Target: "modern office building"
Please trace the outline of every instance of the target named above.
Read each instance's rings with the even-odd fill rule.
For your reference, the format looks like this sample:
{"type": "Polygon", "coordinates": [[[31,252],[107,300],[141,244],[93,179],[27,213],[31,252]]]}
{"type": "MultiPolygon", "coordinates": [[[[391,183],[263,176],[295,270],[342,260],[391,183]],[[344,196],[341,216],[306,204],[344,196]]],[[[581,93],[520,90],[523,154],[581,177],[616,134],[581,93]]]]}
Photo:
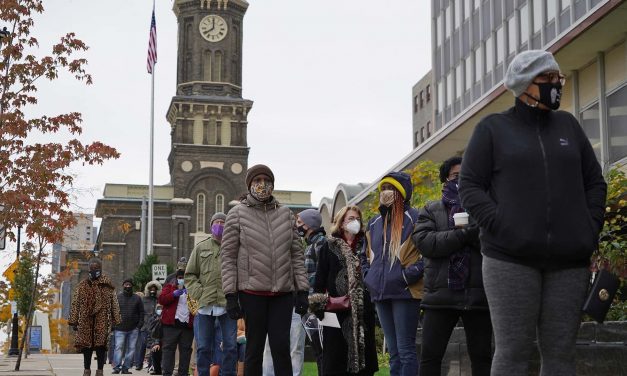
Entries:
{"type": "MultiPolygon", "coordinates": [[[[476,124],[487,114],[504,111],[515,103],[513,95],[503,87],[502,81],[508,65],[517,53],[530,49],[543,49],[553,53],[567,79],[562,96],[561,109],[573,113],[579,120],[592,145],[604,170],[616,165],[624,167],[627,160],[627,1],[623,0],[431,0],[432,26],[432,73],[433,134],[416,144],[416,117],[413,126],[414,148],[406,157],[392,165],[387,171],[381,171],[381,176],[388,172],[408,169],[421,160],[442,161],[453,155],[462,155],[476,124]]],[[[345,200],[350,204],[362,204],[376,187],[378,179],[351,197],[324,199],[320,206],[332,211],[322,214],[331,217],[341,207],[334,202],[345,200]]],[[[412,92],[414,102],[417,95],[412,92]]]]}
{"type": "Polygon", "coordinates": [[[413,141],[412,146],[415,148],[434,134],[433,104],[434,102],[432,96],[432,73],[430,70],[426,75],[419,80],[412,88],[412,98],[413,96],[412,106],[413,110],[412,115],[412,127],[413,141]]]}

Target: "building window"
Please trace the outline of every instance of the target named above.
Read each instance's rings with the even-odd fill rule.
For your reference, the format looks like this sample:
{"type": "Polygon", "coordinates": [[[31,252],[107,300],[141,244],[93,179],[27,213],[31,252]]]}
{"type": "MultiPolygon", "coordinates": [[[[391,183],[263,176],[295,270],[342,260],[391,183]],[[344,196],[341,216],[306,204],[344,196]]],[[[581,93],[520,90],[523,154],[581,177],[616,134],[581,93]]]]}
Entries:
{"type": "Polygon", "coordinates": [[[220,51],[216,51],[214,56],[213,73],[212,78],[213,76],[214,81],[219,82],[223,81],[222,80],[222,52],[220,51]]]}
{"type": "Polygon", "coordinates": [[[597,159],[601,161],[601,143],[600,132],[599,111],[599,107],[598,102],[581,112],[580,116],[581,120],[581,125],[590,142],[592,146],[597,159]]]}
{"type": "Polygon", "coordinates": [[[205,51],[204,55],[203,66],[203,77],[204,81],[211,81],[212,79],[212,67],[211,62],[212,52],[210,51],[205,51]]]}
{"type": "Polygon", "coordinates": [[[451,105],[452,104],[454,87],[453,86],[453,74],[449,73],[446,78],[447,84],[447,93],[446,100],[447,100],[445,108],[451,105]]]}
{"type": "Polygon", "coordinates": [[[424,137],[424,127],[421,127],[420,130],[420,143],[424,142],[425,138],[424,137]]]}
{"type": "Polygon", "coordinates": [[[627,85],[624,86],[612,94],[607,99],[607,105],[609,114],[608,119],[609,149],[609,162],[613,163],[627,157],[627,85]]]}
{"type": "Polygon", "coordinates": [[[556,16],[556,12],[557,2],[555,1],[547,1],[547,9],[546,7],[547,13],[547,18],[546,16],[547,22],[551,22],[555,17],[556,16]]]}
{"type": "Polygon", "coordinates": [[[439,47],[442,43],[442,18],[441,13],[437,16],[436,21],[436,30],[437,44],[439,47]]]}
{"type": "Polygon", "coordinates": [[[511,17],[507,22],[508,26],[508,55],[509,55],[513,54],[516,50],[517,44],[515,21],[516,21],[515,17],[511,17]]]}
{"type": "Polygon", "coordinates": [[[444,19],[445,27],[445,39],[447,39],[451,36],[452,28],[451,10],[451,6],[448,6],[445,11],[445,21],[444,19]]]}
{"type": "Polygon", "coordinates": [[[474,0],[474,8],[475,10],[479,9],[480,4],[481,0],[474,0]]]}
{"type": "Polygon", "coordinates": [[[420,108],[422,109],[424,105],[424,92],[422,89],[420,92],[420,108]]]}
{"type": "Polygon", "coordinates": [[[429,85],[427,85],[426,90],[426,102],[429,102],[431,99],[431,86],[429,85]]]}
{"type": "Polygon", "coordinates": [[[494,64],[493,43],[493,39],[492,35],[486,40],[485,45],[485,55],[486,63],[485,61],[486,67],[486,74],[487,74],[493,70],[494,64]]]}
{"type": "Polygon", "coordinates": [[[456,83],[456,87],[455,98],[457,99],[461,97],[463,90],[463,86],[462,88],[463,83],[462,78],[462,64],[459,64],[456,68],[455,75],[456,83]]]}
{"type": "Polygon", "coordinates": [[[461,4],[460,0],[455,0],[455,6],[454,10],[455,16],[455,23],[454,25],[455,29],[459,28],[461,24],[461,15],[462,11],[461,4]]]}
{"type": "Polygon", "coordinates": [[[532,7],[533,15],[533,32],[534,34],[540,31],[542,26],[542,5],[543,5],[541,0],[533,0],[533,4],[532,2],[533,8],[532,7]]]}
{"type": "Polygon", "coordinates": [[[529,8],[527,3],[520,8],[520,41],[521,45],[526,43],[528,42],[529,32],[529,12],[528,14],[529,8]]]}
{"type": "Polygon", "coordinates": [[[561,0],[561,10],[562,12],[567,9],[570,5],[570,0],[561,0]]]}
{"type": "Polygon", "coordinates": [[[497,30],[496,35],[496,43],[497,65],[503,62],[505,53],[504,38],[504,28],[500,26],[497,30]]]}
{"type": "Polygon", "coordinates": [[[471,0],[464,0],[464,19],[465,19],[469,18],[471,13],[470,12],[470,4],[471,0]]]}
{"type": "Polygon", "coordinates": [[[475,50],[474,55],[475,53],[475,82],[479,82],[483,76],[482,52],[481,46],[480,44],[479,47],[475,50]]]}
{"type": "Polygon", "coordinates": [[[199,232],[204,232],[205,226],[205,196],[202,192],[197,195],[196,206],[197,204],[196,227],[196,231],[199,232]]]}
{"type": "Polygon", "coordinates": [[[416,131],[414,137],[415,137],[414,142],[414,146],[418,146],[420,144],[419,133],[420,135],[419,131],[416,131]]]}
{"type": "Polygon", "coordinates": [[[438,110],[439,112],[443,111],[445,103],[444,102],[445,97],[444,96],[444,82],[441,80],[438,84],[438,94],[437,92],[438,100],[438,110]]]}
{"type": "Polygon", "coordinates": [[[472,86],[472,73],[471,56],[469,55],[465,60],[465,82],[466,90],[470,90],[472,86]]]}
{"type": "Polygon", "coordinates": [[[224,213],[224,195],[222,194],[217,194],[215,200],[215,212],[220,212],[224,213]]]}
{"type": "Polygon", "coordinates": [[[432,132],[432,125],[430,121],[428,121],[426,126],[427,130],[427,138],[429,138],[431,136],[432,132]]]}
{"type": "Polygon", "coordinates": [[[414,113],[417,113],[418,112],[419,102],[418,104],[419,99],[418,101],[418,96],[414,96],[414,102],[413,100],[414,104],[413,102],[414,113]]]}

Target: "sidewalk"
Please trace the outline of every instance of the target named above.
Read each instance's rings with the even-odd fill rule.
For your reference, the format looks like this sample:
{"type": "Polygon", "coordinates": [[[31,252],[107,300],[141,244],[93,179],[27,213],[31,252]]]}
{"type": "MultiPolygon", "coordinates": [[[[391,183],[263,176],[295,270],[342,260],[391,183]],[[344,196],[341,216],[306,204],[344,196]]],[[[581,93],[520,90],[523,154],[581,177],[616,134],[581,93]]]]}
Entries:
{"type": "MultiPolygon", "coordinates": [[[[14,371],[15,363],[18,357],[9,357],[5,355],[0,355],[0,376],[82,376],[84,371],[83,366],[83,356],[80,354],[33,354],[26,359],[22,359],[20,371],[14,371]]],[[[107,364],[104,369],[104,375],[110,375],[112,371],[111,366],[107,364]]],[[[96,361],[92,360],[92,375],[95,375],[96,361]]],[[[135,371],[134,374],[141,375],[147,375],[144,371],[135,371]]]]}

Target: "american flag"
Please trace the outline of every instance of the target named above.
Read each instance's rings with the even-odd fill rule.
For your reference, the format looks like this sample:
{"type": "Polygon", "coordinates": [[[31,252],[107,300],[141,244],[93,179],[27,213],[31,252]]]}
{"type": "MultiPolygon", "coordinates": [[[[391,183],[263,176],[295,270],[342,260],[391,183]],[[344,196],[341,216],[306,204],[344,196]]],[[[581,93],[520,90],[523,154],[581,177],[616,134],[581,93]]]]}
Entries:
{"type": "Polygon", "coordinates": [[[157,62],[157,39],[156,24],[154,8],[153,6],[151,23],[148,49],[147,60],[147,70],[149,74],[153,73],[154,66],[157,62]]]}

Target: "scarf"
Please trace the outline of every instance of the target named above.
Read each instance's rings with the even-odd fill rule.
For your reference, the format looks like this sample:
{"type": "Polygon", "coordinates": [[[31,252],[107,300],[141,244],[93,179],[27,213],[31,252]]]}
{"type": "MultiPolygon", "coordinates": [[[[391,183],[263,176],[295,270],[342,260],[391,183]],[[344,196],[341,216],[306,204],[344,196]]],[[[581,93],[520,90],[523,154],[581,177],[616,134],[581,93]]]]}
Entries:
{"type": "MultiPolygon", "coordinates": [[[[461,290],[465,289],[467,280],[469,275],[470,261],[470,255],[471,249],[465,245],[462,249],[454,253],[449,256],[448,279],[448,288],[455,290],[461,290]]],[[[455,229],[453,215],[460,212],[464,212],[460,202],[458,190],[458,180],[454,179],[445,183],[442,192],[442,201],[448,212],[448,221],[449,229],[455,229]]]]}

